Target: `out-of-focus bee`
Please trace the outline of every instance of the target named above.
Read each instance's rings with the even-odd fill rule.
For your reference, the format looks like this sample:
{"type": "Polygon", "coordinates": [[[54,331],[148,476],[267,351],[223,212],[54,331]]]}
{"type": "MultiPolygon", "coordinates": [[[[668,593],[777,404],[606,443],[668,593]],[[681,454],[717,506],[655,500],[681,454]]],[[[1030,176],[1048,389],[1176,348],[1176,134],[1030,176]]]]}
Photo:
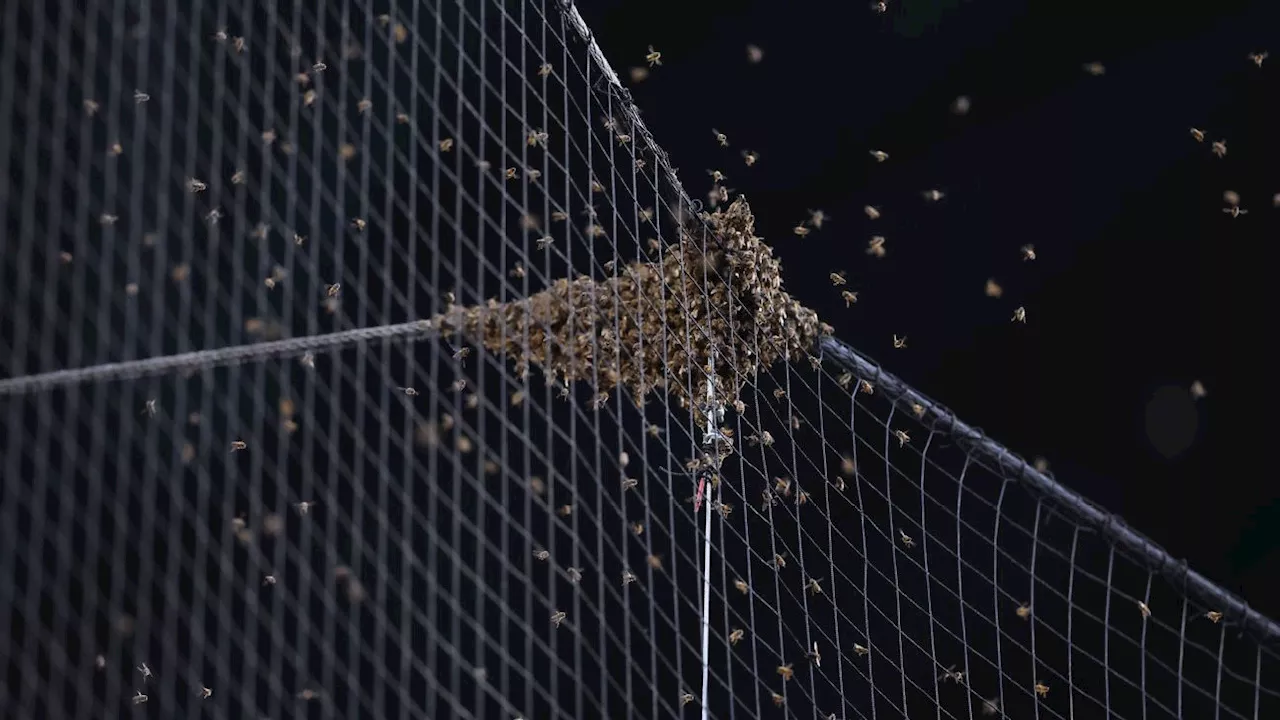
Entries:
{"type": "Polygon", "coordinates": [[[864,207],[864,212],[870,220],[875,220],[881,217],[879,209],[873,206],[868,205],[864,207]]]}
{"type": "Polygon", "coordinates": [[[883,258],[887,251],[885,247],[886,238],[883,236],[873,236],[869,241],[866,253],[878,258],[883,258]]]}
{"type": "Polygon", "coordinates": [[[762,61],[763,55],[762,49],[752,43],[746,46],[747,59],[752,64],[756,64],[762,61]]]}
{"type": "Polygon", "coordinates": [[[794,672],[792,664],[786,664],[780,665],[776,668],[777,673],[781,676],[784,682],[788,681],[794,677],[794,672]]]}
{"type": "Polygon", "coordinates": [[[749,586],[747,582],[737,577],[733,582],[734,587],[742,594],[746,595],[749,591],[749,586]]]}
{"type": "Polygon", "coordinates": [[[661,58],[661,52],[655,50],[653,46],[649,44],[647,53],[645,59],[648,63],[650,67],[658,66],[662,65],[661,58]]]}
{"type": "Polygon", "coordinates": [[[750,150],[743,150],[741,154],[744,160],[745,166],[752,167],[758,161],[759,157],[758,153],[750,150]]]}
{"type": "Polygon", "coordinates": [[[1265,59],[1269,56],[1269,52],[1262,52],[1258,53],[1250,53],[1248,57],[1257,67],[1261,68],[1265,59]]]}
{"type": "Polygon", "coordinates": [[[1151,614],[1150,607],[1146,603],[1142,601],[1138,601],[1137,603],[1140,613],[1144,619],[1149,618],[1151,614]]]}
{"type": "Polygon", "coordinates": [[[1216,157],[1223,158],[1227,153],[1227,146],[1225,140],[1221,140],[1211,143],[1211,150],[1216,157]]]}
{"type": "Polygon", "coordinates": [[[936,189],[931,189],[923,192],[922,195],[927,202],[937,202],[945,197],[945,193],[936,189]]]}
{"type": "Polygon", "coordinates": [[[994,279],[990,278],[986,281],[984,292],[987,297],[998,298],[1002,296],[1003,292],[1003,289],[994,279]]]}
{"type": "Polygon", "coordinates": [[[821,587],[819,579],[811,578],[806,583],[806,589],[813,595],[822,594],[823,591],[821,587]]]}
{"type": "Polygon", "coordinates": [[[1090,62],[1083,65],[1083,69],[1089,74],[1095,76],[1101,76],[1105,74],[1106,70],[1104,65],[1100,62],[1090,62]]]}
{"type": "Polygon", "coordinates": [[[870,154],[877,162],[882,163],[889,159],[889,153],[879,150],[871,150],[870,154]]]}
{"type": "Polygon", "coordinates": [[[1031,615],[1032,611],[1030,606],[1026,604],[1021,604],[1015,611],[1015,613],[1019,619],[1028,620],[1031,615]]]}

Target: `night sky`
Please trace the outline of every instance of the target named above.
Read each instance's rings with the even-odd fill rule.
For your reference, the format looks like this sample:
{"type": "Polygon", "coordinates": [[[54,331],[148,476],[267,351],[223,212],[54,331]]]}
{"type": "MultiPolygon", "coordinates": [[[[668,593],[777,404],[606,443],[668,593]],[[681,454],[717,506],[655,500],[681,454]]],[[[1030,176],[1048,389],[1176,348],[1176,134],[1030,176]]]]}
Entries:
{"type": "Polygon", "coordinates": [[[863,3],[700,2],[584,2],[580,10],[694,198],[711,186],[705,170],[720,169],[753,206],[759,231],[781,256],[788,290],[834,325],[839,336],[1025,457],[1045,457],[1056,478],[1098,503],[1270,616],[1280,614],[1274,578],[1280,569],[1280,496],[1265,448],[1273,441],[1274,349],[1265,330],[1277,212],[1280,110],[1274,60],[1257,67],[1248,55],[1265,51],[1278,15],[1262,3],[1169,4],[1083,2],[897,3],[878,16],[863,3]],[[640,83],[628,81],[629,68],[643,65],[648,44],[661,51],[663,64],[640,83]],[[845,270],[860,301],[847,310],[827,275],[845,270]],[[834,218],[803,239],[791,233],[812,208],[834,218]],[[871,235],[887,237],[884,259],[863,252],[871,235]],[[1222,213],[1226,190],[1238,192],[1243,215],[1222,213]],[[760,161],[748,169],[739,154],[744,148],[759,152],[760,161]],[[998,300],[983,293],[988,277],[1004,288],[998,300]],[[950,112],[958,96],[971,98],[967,115],[950,112]],[[1208,395],[1194,403],[1188,388],[1198,379],[1208,395]],[[764,52],[759,64],[749,63],[746,47],[753,44],[764,52]],[[920,192],[936,187],[946,195],[928,204],[920,192]],[[1026,308],[1027,324],[1009,322],[1017,306],[1026,308]],[[862,206],[877,205],[884,215],[872,223],[862,206]],[[729,137],[731,148],[719,148],[712,127],[729,137]],[[1025,262],[1019,248],[1032,243],[1037,259],[1025,262]],[[1214,140],[1226,140],[1226,157],[1213,156],[1214,140]],[[893,349],[893,334],[908,337],[906,349],[893,349]],[[1088,63],[1103,63],[1104,75],[1087,72],[1088,63]],[[1194,141],[1191,127],[1206,130],[1204,143],[1194,141]],[[879,164],[869,151],[890,153],[879,164]]]}

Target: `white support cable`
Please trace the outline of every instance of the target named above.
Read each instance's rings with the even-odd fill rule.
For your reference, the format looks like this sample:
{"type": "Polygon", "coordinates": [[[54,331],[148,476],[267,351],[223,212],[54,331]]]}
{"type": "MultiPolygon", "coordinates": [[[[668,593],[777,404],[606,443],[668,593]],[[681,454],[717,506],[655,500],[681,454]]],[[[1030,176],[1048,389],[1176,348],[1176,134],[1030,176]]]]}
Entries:
{"type": "MultiPolygon", "coordinates": [[[[702,685],[701,690],[701,720],[709,720],[709,654],[710,622],[712,527],[712,511],[718,501],[712,499],[712,494],[718,487],[718,478],[705,478],[708,485],[706,489],[702,573],[701,636],[702,685]]],[[[704,412],[706,416],[706,427],[703,439],[704,453],[717,474],[724,451],[729,439],[719,431],[719,426],[724,414],[723,406],[717,400],[713,381],[715,353],[713,349],[710,361],[711,372],[707,382],[707,397],[704,412]]]]}

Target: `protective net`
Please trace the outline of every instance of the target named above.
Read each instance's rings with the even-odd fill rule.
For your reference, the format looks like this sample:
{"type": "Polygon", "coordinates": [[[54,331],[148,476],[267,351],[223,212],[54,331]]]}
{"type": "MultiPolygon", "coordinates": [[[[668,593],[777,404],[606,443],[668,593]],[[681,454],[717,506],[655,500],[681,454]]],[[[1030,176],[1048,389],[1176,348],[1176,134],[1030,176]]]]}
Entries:
{"type": "Polygon", "coordinates": [[[782,288],[783,271],[754,231],[749,205],[715,191],[707,208],[690,200],[575,10],[558,2],[96,2],[9,3],[0,22],[0,195],[5,201],[0,359],[4,473],[0,507],[1,704],[20,718],[95,718],[125,712],[172,717],[514,718],[717,717],[1280,717],[1275,625],[839,342],[782,288]]]}

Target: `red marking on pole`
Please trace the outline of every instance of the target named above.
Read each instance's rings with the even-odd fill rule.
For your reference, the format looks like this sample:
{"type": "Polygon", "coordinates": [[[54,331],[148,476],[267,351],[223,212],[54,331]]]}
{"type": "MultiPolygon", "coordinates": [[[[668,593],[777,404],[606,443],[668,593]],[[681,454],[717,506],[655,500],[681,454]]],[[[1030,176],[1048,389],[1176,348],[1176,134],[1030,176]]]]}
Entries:
{"type": "Polygon", "coordinates": [[[699,512],[705,487],[706,480],[703,476],[699,481],[694,503],[695,515],[699,512]]]}

